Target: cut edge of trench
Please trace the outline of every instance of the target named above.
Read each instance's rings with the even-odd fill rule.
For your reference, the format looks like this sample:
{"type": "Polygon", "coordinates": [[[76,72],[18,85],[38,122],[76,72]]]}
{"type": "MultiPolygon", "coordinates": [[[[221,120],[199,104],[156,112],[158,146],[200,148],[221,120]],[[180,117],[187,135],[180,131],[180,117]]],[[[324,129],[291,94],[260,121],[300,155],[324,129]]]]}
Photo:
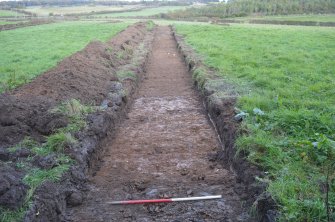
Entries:
{"type": "Polygon", "coordinates": [[[245,192],[249,194],[244,200],[246,201],[246,206],[253,215],[254,219],[263,222],[270,222],[274,221],[277,214],[277,208],[275,203],[271,196],[266,191],[266,184],[256,180],[255,178],[263,174],[262,170],[246,160],[246,154],[242,152],[238,153],[235,146],[235,141],[239,132],[240,123],[234,119],[235,113],[235,106],[239,95],[232,84],[229,83],[221,77],[213,70],[204,64],[203,59],[194,51],[192,47],[187,44],[182,36],[177,33],[174,26],[170,26],[179,52],[182,56],[198,92],[201,96],[202,102],[209,120],[215,131],[222,149],[217,154],[218,161],[236,175],[237,182],[244,184],[245,192]]]}
{"type": "Polygon", "coordinates": [[[113,138],[119,126],[126,117],[129,110],[137,93],[138,87],[143,78],[146,71],[146,64],[151,51],[154,34],[153,30],[147,30],[143,40],[134,51],[130,63],[118,67],[118,71],[128,72],[129,71],[136,73],[135,78],[126,78],[122,80],[116,81],[111,85],[110,92],[118,94],[121,98],[121,103],[118,109],[114,111],[113,107],[109,107],[108,103],[112,102],[113,97],[107,95],[100,106],[106,106],[104,110],[95,112],[87,117],[88,128],[81,132],[80,142],[73,147],[76,157],[77,163],[71,166],[70,169],[63,174],[59,182],[46,181],[36,189],[33,195],[33,200],[25,214],[23,220],[25,222],[64,221],[70,220],[66,214],[67,208],[78,205],[75,203],[69,204],[72,199],[82,195],[88,189],[87,185],[88,175],[92,174],[99,167],[99,163],[104,154],[103,143],[104,139],[109,136],[113,138]],[[137,64],[135,68],[131,63],[137,64]],[[139,47],[142,43],[144,47],[139,47]],[[123,92],[127,92],[125,96],[123,92]]]}
{"type": "MultiPolygon", "coordinates": [[[[233,120],[235,103],[238,95],[230,85],[216,75],[214,71],[204,65],[201,58],[196,54],[192,48],[185,43],[183,38],[176,33],[175,29],[171,26],[173,36],[176,41],[178,50],[181,54],[196,86],[201,95],[203,104],[209,119],[217,134],[222,150],[218,152],[217,158],[222,164],[231,169],[237,177],[237,181],[244,185],[246,192],[250,194],[246,199],[248,208],[256,207],[256,216],[258,221],[271,221],[271,215],[268,213],[275,210],[275,205],[271,198],[265,194],[265,185],[255,181],[255,177],[262,173],[257,167],[247,162],[242,154],[236,155],[234,143],[237,135],[238,123],[233,120]],[[214,79],[218,84],[212,85],[214,79]],[[220,96],[223,92],[224,97],[220,96]]],[[[121,85],[129,91],[127,98],[123,103],[120,110],[116,112],[106,111],[95,113],[90,126],[103,128],[100,135],[92,135],[92,133],[88,132],[78,146],[84,147],[87,152],[80,163],[71,167],[69,171],[64,174],[59,183],[45,182],[37,189],[34,201],[24,217],[24,222],[37,221],[43,221],[43,218],[48,218],[48,214],[52,214],[61,221],[67,221],[66,212],[68,198],[73,194],[86,191],[87,176],[94,171],[103,155],[103,139],[109,136],[113,137],[118,127],[125,117],[137,93],[138,86],[144,77],[147,59],[151,51],[153,36],[153,32],[148,32],[143,42],[146,46],[146,52],[137,58],[138,69],[135,81],[124,80],[121,85]],[[38,208],[43,205],[46,209],[41,213],[38,208]]],[[[127,70],[127,64],[123,68],[127,70]]],[[[109,100],[112,98],[105,98],[109,100]]]]}

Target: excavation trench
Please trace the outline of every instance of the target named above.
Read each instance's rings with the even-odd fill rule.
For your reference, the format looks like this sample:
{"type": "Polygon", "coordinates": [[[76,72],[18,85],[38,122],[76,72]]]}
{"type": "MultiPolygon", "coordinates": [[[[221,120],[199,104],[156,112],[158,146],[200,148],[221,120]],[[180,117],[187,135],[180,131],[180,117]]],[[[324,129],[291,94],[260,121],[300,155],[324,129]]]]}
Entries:
{"type": "Polygon", "coordinates": [[[208,119],[200,98],[193,88],[193,82],[180,54],[178,53],[176,43],[169,27],[158,27],[155,32],[152,52],[148,60],[147,72],[127,117],[113,138],[108,138],[103,142],[105,152],[99,169],[90,176],[86,199],[82,205],[69,209],[68,214],[69,218],[74,221],[242,221],[249,219],[243,208],[241,197],[235,192],[237,188],[235,176],[215,159],[215,153],[221,149],[217,136],[208,119]],[[107,203],[114,200],[139,199],[215,195],[223,195],[223,199],[194,202],[142,205],[113,206],[107,203]]]}

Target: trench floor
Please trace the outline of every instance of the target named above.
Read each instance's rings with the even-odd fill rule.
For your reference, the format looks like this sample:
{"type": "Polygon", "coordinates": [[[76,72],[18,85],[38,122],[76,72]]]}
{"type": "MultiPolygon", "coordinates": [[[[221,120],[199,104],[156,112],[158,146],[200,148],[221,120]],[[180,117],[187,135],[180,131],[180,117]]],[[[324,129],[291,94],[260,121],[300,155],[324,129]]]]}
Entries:
{"type": "Polygon", "coordinates": [[[91,176],[89,184],[90,190],[84,203],[80,206],[71,209],[70,214],[71,221],[137,221],[141,222],[158,221],[212,221],[248,221],[248,215],[243,211],[242,202],[236,191],[238,187],[234,175],[212,157],[221,148],[217,136],[206,115],[200,99],[195,90],[190,76],[181,56],[178,52],[170,27],[159,26],[155,31],[152,53],[149,58],[146,76],[127,118],[122,124],[115,138],[107,140],[103,161],[99,170],[91,176]],[[135,205],[126,205],[118,206],[107,204],[114,200],[141,199],[214,195],[223,195],[223,199],[192,202],[182,202],[163,204],[135,205]]]}

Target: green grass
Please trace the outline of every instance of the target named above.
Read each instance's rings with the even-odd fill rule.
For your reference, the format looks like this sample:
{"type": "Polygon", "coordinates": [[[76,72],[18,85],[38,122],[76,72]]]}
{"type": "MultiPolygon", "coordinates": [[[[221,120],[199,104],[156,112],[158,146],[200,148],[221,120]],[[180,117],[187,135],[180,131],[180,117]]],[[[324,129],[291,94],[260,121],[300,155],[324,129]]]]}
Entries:
{"type": "Polygon", "coordinates": [[[325,201],[326,197],[325,184],[331,182],[329,202],[331,206],[331,219],[335,220],[335,125],[335,29],[314,27],[301,27],[242,25],[223,27],[212,25],[201,26],[176,24],[177,31],[186,36],[186,41],[202,55],[206,64],[214,68],[229,82],[235,85],[241,96],[238,101],[238,107],[250,114],[242,125],[246,133],[238,138],[236,144],[239,150],[245,150],[248,154],[248,160],[259,166],[265,171],[269,172],[267,177],[262,179],[269,182],[267,191],[272,194],[279,206],[281,213],[280,221],[325,221],[327,216],[325,201]],[[265,113],[259,112],[258,108],[265,113]]]}
{"type": "Polygon", "coordinates": [[[29,20],[25,20],[13,21],[1,21],[0,19],[0,25],[11,24],[24,23],[29,22],[29,20]]]}
{"type": "Polygon", "coordinates": [[[3,222],[20,222],[24,216],[27,210],[27,207],[23,207],[15,211],[5,210],[7,209],[0,208],[0,221],[3,222]]]}
{"type": "Polygon", "coordinates": [[[91,106],[87,106],[82,104],[77,100],[75,99],[74,99],[64,102],[52,110],[52,112],[65,114],[66,116],[71,117],[84,116],[95,111],[95,108],[91,106]]]}
{"type": "Polygon", "coordinates": [[[4,21],[0,21],[0,25],[13,24],[19,23],[17,22],[4,21]]]}
{"type": "Polygon", "coordinates": [[[22,220],[31,203],[31,199],[37,187],[41,185],[44,181],[50,181],[54,182],[59,181],[64,172],[66,172],[70,167],[71,160],[63,157],[59,159],[59,165],[53,168],[48,170],[44,170],[37,168],[30,169],[29,173],[23,178],[23,182],[30,187],[27,194],[25,201],[22,207],[15,211],[11,211],[6,209],[1,209],[0,214],[0,221],[7,222],[18,222],[22,220]]]}
{"type": "Polygon", "coordinates": [[[93,22],[66,22],[60,23],[41,25],[0,32],[0,92],[6,89],[14,88],[21,84],[23,84],[45,71],[53,67],[65,57],[70,55],[84,48],[91,40],[97,40],[106,41],[123,29],[127,27],[128,23],[119,23],[113,24],[93,22]]]}
{"type": "Polygon", "coordinates": [[[152,31],[155,25],[156,24],[152,21],[148,21],[147,24],[147,29],[148,31],[152,31]]]}
{"type": "Polygon", "coordinates": [[[139,11],[127,12],[114,13],[100,14],[95,16],[102,17],[126,17],[145,16],[149,16],[156,15],[162,13],[167,13],[167,12],[186,8],[186,6],[161,6],[163,7],[151,8],[147,8],[139,11]]]}
{"type": "Polygon", "coordinates": [[[16,12],[15,11],[5,10],[4,10],[0,10],[0,17],[10,17],[21,16],[24,14],[16,12]]]}
{"type": "Polygon", "coordinates": [[[82,13],[88,13],[106,11],[113,11],[118,12],[116,11],[131,9],[137,7],[132,5],[127,6],[116,6],[90,5],[84,5],[80,6],[76,6],[60,7],[56,6],[52,7],[42,7],[38,6],[28,7],[24,10],[42,16],[47,16],[52,14],[55,15],[77,14],[82,13]]]}
{"type": "Polygon", "coordinates": [[[134,72],[128,71],[119,71],[116,73],[118,78],[122,81],[126,79],[136,79],[136,74],[134,72]]]}

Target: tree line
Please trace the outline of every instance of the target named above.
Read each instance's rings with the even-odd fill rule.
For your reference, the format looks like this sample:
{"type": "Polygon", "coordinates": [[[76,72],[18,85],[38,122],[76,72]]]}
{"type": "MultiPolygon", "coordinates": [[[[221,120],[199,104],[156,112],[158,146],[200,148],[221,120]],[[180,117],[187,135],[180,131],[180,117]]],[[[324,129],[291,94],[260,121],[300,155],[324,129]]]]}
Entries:
{"type": "Polygon", "coordinates": [[[195,8],[190,8],[185,10],[181,10],[169,13],[167,17],[174,18],[204,17],[217,17],[221,18],[234,17],[238,17],[252,15],[277,15],[300,14],[316,14],[335,13],[335,0],[230,0],[226,3],[211,4],[207,6],[195,8]]]}
{"type": "Polygon", "coordinates": [[[146,0],[138,1],[126,1],[112,0],[108,1],[82,0],[33,0],[11,1],[2,1],[0,0],[0,7],[4,9],[9,8],[22,8],[32,6],[63,6],[84,5],[88,4],[95,5],[104,5],[108,6],[121,5],[139,5],[137,4],[152,6],[172,6],[185,5],[189,5],[193,2],[189,0],[182,0],[168,1],[156,0],[150,1],[146,0]]]}

